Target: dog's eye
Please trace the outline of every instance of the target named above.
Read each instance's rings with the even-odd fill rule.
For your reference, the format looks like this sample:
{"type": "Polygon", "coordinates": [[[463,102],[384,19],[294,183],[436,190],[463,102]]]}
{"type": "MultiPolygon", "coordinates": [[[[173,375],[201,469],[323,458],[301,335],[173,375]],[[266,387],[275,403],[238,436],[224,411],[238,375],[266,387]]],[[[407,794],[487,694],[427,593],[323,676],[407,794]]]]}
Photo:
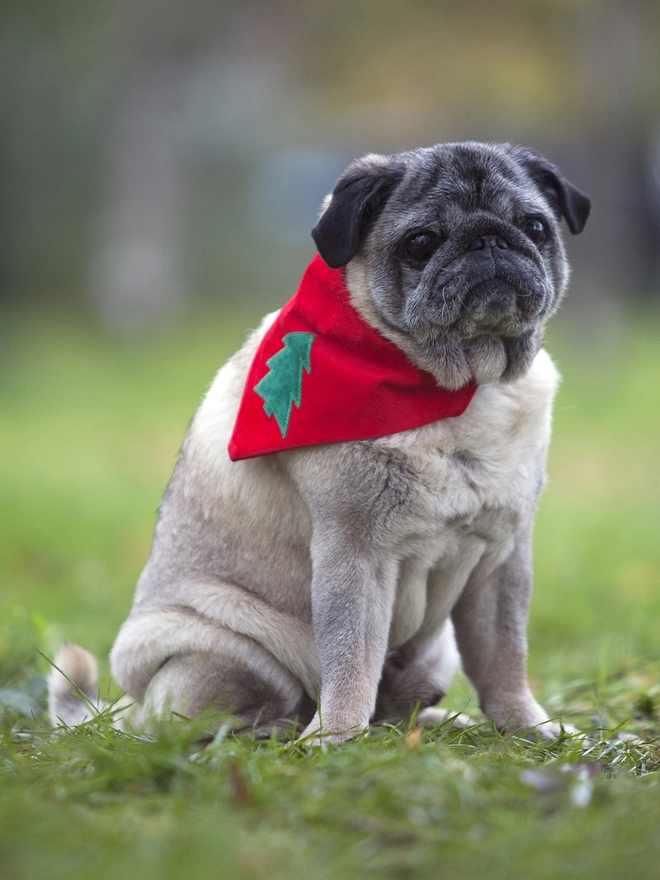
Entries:
{"type": "Polygon", "coordinates": [[[536,244],[540,244],[545,240],[547,233],[545,223],[539,217],[532,217],[527,220],[524,227],[525,234],[536,244]]]}
{"type": "Polygon", "coordinates": [[[416,263],[421,263],[427,261],[437,248],[439,241],[435,234],[428,232],[417,232],[405,239],[403,243],[403,253],[406,258],[416,263]]]}

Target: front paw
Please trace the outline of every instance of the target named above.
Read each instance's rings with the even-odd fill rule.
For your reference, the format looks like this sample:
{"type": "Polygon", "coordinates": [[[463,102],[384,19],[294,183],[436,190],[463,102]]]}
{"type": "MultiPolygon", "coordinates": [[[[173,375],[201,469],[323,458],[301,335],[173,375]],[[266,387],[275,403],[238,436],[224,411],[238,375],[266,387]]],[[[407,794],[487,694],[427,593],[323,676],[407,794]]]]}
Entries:
{"type": "Polygon", "coordinates": [[[531,740],[539,740],[548,741],[555,740],[567,735],[572,736],[579,735],[580,731],[572,725],[554,721],[548,720],[528,728],[520,727],[511,731],[531,740]]]}
{"type": "Polygon", "coordinates": [[[543,740],[548,741],[556,739],[564,735],[575,735],[580,732],[574,727],[549,718],[542,707],[529,692],[514,696],[510,694],[501,694],[498,700],[491,698],[485,706],[485,712],[495,723],[500,730],[506,731],[531,740],[543,740]]]}
{"type": "Polygon", "coordinates": [[[467,729],[474,726],[478,723],[470,716],[464,713],[457,713],[448,709],[432,706],[421,710],[415,718],[415,722],[418,726],[429,727],[434,727],[443,725],[448,723],[452,728],[461,729],[467,729]]]}
{"type": "Polygon", "coordinates": [[[365,727],[357,725],[351,725],[338,719],[327,721],[320,718],[318,711],[313,719],[297,739],[300,744],[317,747],[327,743],[340,743],[357,737],[365,733],[365,727]]]}

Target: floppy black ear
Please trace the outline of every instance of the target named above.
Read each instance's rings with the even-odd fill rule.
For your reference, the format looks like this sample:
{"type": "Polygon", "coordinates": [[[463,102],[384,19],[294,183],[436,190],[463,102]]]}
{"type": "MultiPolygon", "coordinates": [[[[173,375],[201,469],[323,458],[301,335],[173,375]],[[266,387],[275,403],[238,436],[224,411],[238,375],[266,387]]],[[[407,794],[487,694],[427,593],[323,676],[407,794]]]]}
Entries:
{"type": "Polygon", "coordinates": [[[375,220],[390,194],[403,175],[403,167],[392,165],[387,157],[370,155],[351,164],[342,175],[335,186],[328,204],[311,234],[321,256],[330,268],[339,268],[344,266],[355,256],[371,224],[375,220]]]}
{"type": "Polygon", "coordinates": [[[588,196],[568,181],[554,165],[549,162],[541,155],[530,149],[517,147],[512,149],[514,155],[540,187],[560,216],[564,217],[572,234],[578,234],[584,229],[591,210],[591,202],[588,196]]]}

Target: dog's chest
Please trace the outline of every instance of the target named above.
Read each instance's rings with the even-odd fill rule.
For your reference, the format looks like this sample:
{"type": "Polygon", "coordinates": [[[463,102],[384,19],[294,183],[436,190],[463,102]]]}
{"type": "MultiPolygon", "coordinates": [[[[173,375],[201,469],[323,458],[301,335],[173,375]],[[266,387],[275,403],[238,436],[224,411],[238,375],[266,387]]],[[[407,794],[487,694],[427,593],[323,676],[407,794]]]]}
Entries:
{"type": "MultiPolygon", "coordinates": [[[[410,491],[405,511],[401,510],[390,545],[399,565],[397,595],[390,642],[399,645],[418,630],[427,614],[446,616],[478,564],[495,566],[511,552],[517,530],[531,513],[544,475],[550,428],[550,412],[554,383],[539,389],[539,375],[532,376],[526,387],[515,389],[483,389],[470,416],[439,423],[383,443],[390,448],[392,467],[402,469],[408,474],[410,491]]],[[[556,377],[548,356],[540,362],[540,378],[547,372],[556,377]]]]}
{"type": "Polygon", "coordinates": [[[507,487],[499,483],[504,473],[496,468],[496,474],[486,473],[491,469],[477,459],[471,459],[469,465],[464,466],[444,457],[437,465],[436,480],[430,479],[416,491],[416,510],[402,529],[405,536],[396,544],[398,576],[389,643],[393,648],[404,643],[420,629],[426,619],[443,620],[448,616],[474,570],[486,558],[492,569],[509,554],[520,519],[519,505],[512,503],[507,487]],[[442,491],[435,493],[435,483],[442,484],[442,491]]]}
{"type": "Polygon", "coordinates": [[[402,558],[416,558],[427,563],[429,567],[465,558],[469,548],[478,544],[484,546],[505,542],[513,536],[517,525],[521,503],[530,494],[527,480],[530,469],[527,454],[516,454],[519,450],[509,449],[503,444],[493,444],[487,453],[477,447],[463,447],[454,450],[441,446],[426,449],[422,455],[405,456],[409,478],[407,503],[391,521],[393,534],[391,545],[402,558]]]}
{"type": "Polygon", "coordinates": [[[409,547],[416,536],[424,543],[428,541],[436,544],[443,539],[477,536],[487,541],[509,536],[515,527],[516,513],[531,493],[536,493],[547,445],[546,420],[520,412],[503,413],[497,408],[479,424],[474,419],[460,430],[460,425],[437,423],[418,430],[410,443],[393,441],[389,468],[404,475],[408,491],[407,503],[401,507],[399,527],[409,547]]]}

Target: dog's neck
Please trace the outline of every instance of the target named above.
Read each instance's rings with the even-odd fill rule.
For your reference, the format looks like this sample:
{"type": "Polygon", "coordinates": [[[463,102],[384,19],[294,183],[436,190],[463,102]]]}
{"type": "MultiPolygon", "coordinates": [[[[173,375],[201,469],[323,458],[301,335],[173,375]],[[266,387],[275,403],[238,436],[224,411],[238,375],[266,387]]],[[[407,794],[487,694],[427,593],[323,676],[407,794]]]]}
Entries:
{"type": "Polygon", "coordinates": [[[527,372],[542,345],[542,328],[523,336],[515,337],[502,337],[484,334],[465,340],[452,341],[439,336],[435,327],[412,334],[404,331],[385,318],[378,309],[371,293],[366,265],[360,259],[353,259],[345,269],[346,284],[354,307],[367,322],[403,351],[416,366],[431,373],[442,387],[455,390],[471,382],[479,384],[515,381],[527,372]]]}

